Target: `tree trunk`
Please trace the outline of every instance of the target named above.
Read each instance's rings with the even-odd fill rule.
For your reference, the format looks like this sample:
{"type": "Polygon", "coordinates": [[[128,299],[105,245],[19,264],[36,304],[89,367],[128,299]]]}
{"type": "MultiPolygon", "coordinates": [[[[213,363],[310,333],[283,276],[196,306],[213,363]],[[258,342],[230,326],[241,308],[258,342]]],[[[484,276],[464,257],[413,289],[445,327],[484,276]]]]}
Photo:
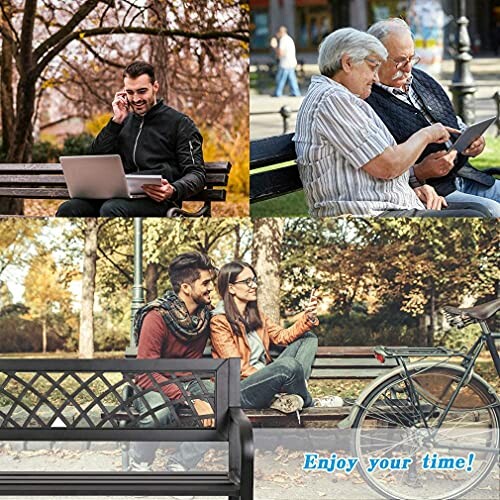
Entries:
{"type": "Polygon", "coordinates": [[[158,297],[158,289],[157,285],[159,276],[159,265],[156,263],[149,262],[146,267],[145,274],[146,300],[146,302],[150,302],[158,297]]]}
{"type": "Polygon", "coordinates": [[[47,322],[46,318],[43,318],[42,321],[42,353],[46,353],[47,351],[47,322]]]}
{"type": "Polygon", "coordinates": [[[90,359],[94,357],[94,314],[93,312],[95,289],[97,250],[98,220],[94,218],[86,218],[85,236],[83,269],[82,282],[82,300],[80,318],[79,347],[79,357],[90,359]]]}
{"type": "Polygon", "coordinates": [[[434,284],[431,279],[431,285],[429,290],[430,292],[430,297],[428,307],[429,305],[429,323],[427,329],[427,346],[434,346],[434,340],[436,331],[437,323],[436,297],[434,284]]]}
{"type": "Polygon", "coordinates": [[[284,231],[284,219],[276,218],[260,218],[253,221],[254,230],[253,234],[252,257],[253,266],[256,270],[260,283],[258,294],[259,305],[262,309],[273,321],[278,322],[280,318],[280,272],[281,250],[282,242],[284,231]]]}
{"type": "Polygon", "coordinates": [[[8,22],[2,22],[6,18],[10,18],[11,8],[9,4],[4,5],[5,13],[4,19],[0,13],[0,21],[5,32],[1,38],[2,44],[0,66],[0,100],[1,114],[2,136],[2,147],[4,152],[7,152],[13,141],[14,119],[13,81],[13,64],[14,48],[12,43],[8,36],[14,36],[10,28],[8,22]]]}

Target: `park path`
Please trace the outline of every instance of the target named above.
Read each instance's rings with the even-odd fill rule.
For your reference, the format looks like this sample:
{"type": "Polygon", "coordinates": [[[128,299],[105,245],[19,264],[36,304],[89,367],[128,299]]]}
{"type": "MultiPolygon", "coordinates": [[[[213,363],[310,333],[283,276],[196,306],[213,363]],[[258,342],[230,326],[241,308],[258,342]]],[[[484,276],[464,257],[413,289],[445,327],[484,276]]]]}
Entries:
{"type": "MultiPolygon", "coordinates": [[[[292,132],[295,128],[296,112],[299,108],[303,98],[284,96],[276,99],[270,95],[274,89],[271,87],[260,93],[254,89],[250,89],[250,140],[277,135],[283,133],[283,121],[279,113],[281,106],[288,106],[293,112],[288,124],[288,131],[292,132]],[[264,112],[270,112],[270,114],[257,114],[264,112]]],[[[496,108],[492,97],[495,92],[500,90],[500,58],[474,58],[471,64],[471,70],[476,82],[477,91],[475,95],[476,105],[476,117],[477,121],[496,115],[496,108]]],[[[454,61],[446,59],[443,63],[442,77],[438,80],[448,92],[454,69],[454,61]]],[[[311,75],[317,73],[317,66],[313,64],[305,64],[306,81],[308,82],[311,75]]],[[[496,129],[492,124],[487,133],[494,134],[496,129]]],[[[300,86],[304,94],[307,89],[307,83],[300,86]]]]}

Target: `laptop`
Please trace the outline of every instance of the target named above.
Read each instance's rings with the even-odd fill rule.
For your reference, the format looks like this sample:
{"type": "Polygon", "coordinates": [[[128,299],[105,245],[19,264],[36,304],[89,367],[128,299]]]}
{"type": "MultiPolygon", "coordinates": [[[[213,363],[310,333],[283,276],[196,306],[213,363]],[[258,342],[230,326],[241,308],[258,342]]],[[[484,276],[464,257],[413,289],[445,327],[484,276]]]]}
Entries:
{"type": "Polygon", "coordinates": [[[449,149],[448,151],[455,149],[458,153],[462,153],[466,149],[477,139],[482,136],[492,123],[496,120],[496,116],[487,119],[483,121],[477,123],[467,128],[458,138],[449,149]]]}
{"type": "Polygon", "coordinates": [[[60,160],[70,198],[100,199],[123,198],[143,198],[147,196],[141,189],[142,184],[150,184],[161,185],[161,175],[149,175],[133,174],[125,175],[120,155],[90,155],[88,156],[61,156],[60,160]]]}

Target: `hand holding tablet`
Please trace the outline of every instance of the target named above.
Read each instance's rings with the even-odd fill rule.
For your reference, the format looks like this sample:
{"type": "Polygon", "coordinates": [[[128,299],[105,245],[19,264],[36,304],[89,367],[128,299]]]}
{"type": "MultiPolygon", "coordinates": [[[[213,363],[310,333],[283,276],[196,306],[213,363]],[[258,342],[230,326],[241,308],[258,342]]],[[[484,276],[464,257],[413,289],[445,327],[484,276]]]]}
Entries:
{"type": "Polygon", "coordinates": [[[476,140],[483,135],[488,128],[496,119],[496,117],[491,117],[491,118],[477,123],[469,127],[463,132],[449,149],[448,152],[454,149],[461,153],[462,153],[476,140]]]}

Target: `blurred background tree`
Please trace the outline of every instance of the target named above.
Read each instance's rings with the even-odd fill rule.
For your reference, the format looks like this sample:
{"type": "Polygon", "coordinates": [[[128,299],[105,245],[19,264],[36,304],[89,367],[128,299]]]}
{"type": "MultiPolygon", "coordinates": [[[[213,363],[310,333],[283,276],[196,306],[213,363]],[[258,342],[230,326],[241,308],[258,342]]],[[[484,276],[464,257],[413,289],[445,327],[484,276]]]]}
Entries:
{"type": "MultiPolygon", "coordinates": [[[[0,85],[3,162],[30,162],[36,157],[38,161],[55,161],[60,152],[48,146],[61,148],[60,130],[73,135],[83,133],[86,120],[88,130],[95,134],[109,118],[114,93],[122,87],[122,70],[133,60],[144,59],[156,66],[161,86],[160,95],[172,106],[191,116],[204,134],[206,160],[227,159],[233,163],[234,169],[230,179],[231,204],[220,209],[228,214],[248,214],[246,201],[248,190],[248,6],[247,2],[228,2],[224,0],[201,0],[186,2],[175,0],[162,0],[146,3],[141,0],[93,0],[60,2],[53,0],[0,0],[0,85]]],[[[0,201],[0,213],[23,213],[22,200],[6,199],[0,201]]],[[[65,146],[65,153],[77,154],[86,151],[89,137],[83,136],[65,146]]]]}
{"type": "MultiPolygon", "coordinates": [[[[499,233],[496,221],[466,219],[426,220],[387,220],[348,218],[314,220],[308,219],[281,219],[216,218],[203,220],[145,219],[143,226],[143,259],[145,295],[149,302],[169,289],[168,264],[180,252],[196,250],[208,253],[217,267],[235,259],[254,263],[259,279],[259,305],[268,313],[289,323],[302,310],[314,287],[323,298],[319,311],[320,325],[315,330],[323,345],[434,345],[442,343],[456,347],[469,341],[476,329],[452,330],[444,319],[440,309],[447,304],[467,306],[499,297],[500,276],[498,264],[499,233]]],[[[119,357],[129,342],[133,271],[133,219],[0,219],[0,352],[39,352],[46,346],[48,351],[60,350],[89,357],[97,353],[119,351],[119,357]]],[[[212,299],[215,306],[218,299],[215,291],[212,299]]]]}

